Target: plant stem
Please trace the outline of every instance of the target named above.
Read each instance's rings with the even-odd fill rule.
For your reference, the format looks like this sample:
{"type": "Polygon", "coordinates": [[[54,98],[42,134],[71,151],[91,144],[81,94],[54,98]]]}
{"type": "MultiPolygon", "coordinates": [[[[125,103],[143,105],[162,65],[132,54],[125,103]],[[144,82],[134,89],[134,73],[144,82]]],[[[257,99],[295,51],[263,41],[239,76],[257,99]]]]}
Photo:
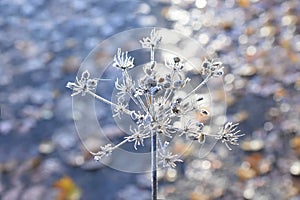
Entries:
{"type": "Polygon", "coordinates": [[[151,185],[152,193],[152,200],[157,200],[158,183],[157,176],[157,148],[156,150],[157,144],[157,137],[154,131],[152,129],[151,132],[151,169],[152,177],[151,181],[152,187],[151,185]]]}
{"type": "MultiPolygon", "coordinates": [[[[151,129],[151,174],[152,172],[151,180],[152,198],[152,200],[157,200],[158,187],[157,170],[157,136],[154,130],[151,129]]],[[[152,116],[152,120],[154,120],[154,97],[152,94],[150,97],[150,113],[152,116]]],[[[151,47],[150,56],[151,62],[154,62],[154,47],[151,47]]]]}
{"type": "MultiPolygon", "coordinates": [[[[118,107],[118,105],[109,101],[110,100],[107,100],[104,98],[96,94],[91,91],[87,91],[87,93],[88,93],[92,96],[101,101],[112,106],[117,107],[118,107]]],[[[133,111],[131,111],[127,109],[124,108],[124,113],[129,114],[127,115],[131,115],[133,111]]]]}
{"type": "Polygon", "coordinates": [[[184,100],[186,99],[190,96],[196,91],[200,88],[204,86],[212,76],[211,74],[209,75],[196,87],[189,93],[182,99],[184,100]]]}
{"type": "Polygon", "coordinates": [[[88,90],[87,93],[88,93],[97,99],[98,99],[103,102],[107,104],[111,105],[115,107],[119,106],[118,105],[109,101],[110,100],[107,100],[104,98],[98,95],[93,92],[88,90]]]}
{"type": "Polygon", "coordinates": [[[152,61],[153,63],[155,59],[154,56],[154,47],[151,47],[150,56],[151,63],[152,61]]]}

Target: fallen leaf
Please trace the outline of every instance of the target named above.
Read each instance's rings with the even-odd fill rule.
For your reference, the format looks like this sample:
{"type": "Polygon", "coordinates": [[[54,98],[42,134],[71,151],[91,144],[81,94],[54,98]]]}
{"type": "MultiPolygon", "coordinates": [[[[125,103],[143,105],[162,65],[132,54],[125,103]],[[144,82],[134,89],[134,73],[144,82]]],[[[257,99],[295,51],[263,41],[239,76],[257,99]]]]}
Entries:
{"type": "Polygon", "coordinates": [[[209,198],[207,195],[198,193],[196,192],[194,192],[190,194],[190,198],[188,199],[193,200],[208,200],[209,198]]]}
{"type": "Polygon", "coordinates": [[[56,198],[56,200],[79,200],[81,196],[81,191],[71,178],[67,176],[65,176],[60,179],[56,181],[53,185],[53,187],[57,188],[59,191],[58,195],[56,198]]]}

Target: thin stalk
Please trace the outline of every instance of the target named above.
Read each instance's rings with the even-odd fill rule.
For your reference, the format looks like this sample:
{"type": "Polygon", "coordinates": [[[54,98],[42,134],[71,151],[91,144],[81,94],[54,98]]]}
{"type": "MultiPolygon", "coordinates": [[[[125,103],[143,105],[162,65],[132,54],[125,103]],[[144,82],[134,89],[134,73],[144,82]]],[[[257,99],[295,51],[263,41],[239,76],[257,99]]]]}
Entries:
{"type": "MultiPolygon", "coordinates": [[[[121,146],[127,142],[132,138],[130,137],[129,137],[125,139],[116,145],[111,148],[111,152],[112,151],[116,149],[121,146]]],[[[99,154],[89,151],[91,155],[92,154],[93,156],[97,156],[99,154]]]]}
{"type": "Polygon", "coordinates": [[[168,100],[171,96],[174,90],[175,89],[170,89],[170,91],[166,97],[165,96],[165,100],[164,104],[166,104],[168,100]]]}
{"type": "Polygon", "coordinates": [[[148,107],[149,108],[151,104],[151,102],[149,94],[146,93],[145,95],[146,103],[148,107]]]}
{"type": "MultiPolygon", "coordinates": [[[[174,89],[172,88],[170,89],[169,89],[165,92],[164,97],[165,101],[164,104],[168,103],[167,102],[167,101],[173,92],[174,89]]],[[[175,72],[173,69],[171,76],[171,81],[172,83],[174,78],[175,72]]]]}
{"type": "Polygon", "coordinates": [[[130,137],[126,138],[126,139],[122,141],[118,144],[113,147],[113,149],[115,149],[121,146],[127,142],[132,138],[130,137]]]}
{"type": "Polygon", "coordinates": [[[151,62],[154,62],[154,47],[152,45],[151,49],[150,54],[151,52],[151,58],[150,56],[151,62]]]}
{"type": "Polygon", "coordinates": [[[151,130],[151,172],[152,170],[151,182],[152,196],[152,200],[157,200],[158,183],[157,176],[157,148],[156,150],[157,144],[157,136],[153,130],[151,130]]]}
{"type": "Polygon", "coordinates": [[[212,76],[213,75],[208,75],[202,82],[189,93],[182,99],[184,100],[186,99],[190,96],[196,91],[200,88],[204,86],[212,76]]]}
{"type": "MultiPolygon", "coordinates": [[[[152,199],[153,200],[157,200],[158,187],[157,170],[158,166],[157,163],[157,136],[154,130],[152,128],[151,130],[151,174],[152,172],[151,181],[152,199]]],[[[151,95],[150,98],[150,114],[152,115],[152,119],[155,120],[154,117],[154,100],[155,100],[153,95],[151,95]]],[[[151,62],[154,62],[155,57],[154,56],[154,48],[153,46],[151,47],[150,56],[151,62]]]]}
{"type": "Polygon", "coordinates": [[[94,97],[107,104],[111,105],[115,107],[119,106],[118,105],[109,101],[110,100],[107,100],[104,98],[98,95],[93,92],[88,90],[87,93],[88,93],[94,97]]]}
{"type": "Polygon", "coordinates": [[[145,112],[148,113],[148,110],[145,105],[143,101],[140,96],[137,96],[137,99],[145,112]]]}
{"type": "MultiPolygon", "coordinates": [[[[87,91],[87,93],[88,93],[97,99],[98,99],[103,102],[112,106],[117,107],[118,107],[118,105],[114,103],[109,101],[110,100],[107,100],[104,98],[98,95],[91,91],[87,91]]],[[[133,111],[128,110],[128,109],[125,108],[123,109],[124,113],[125,113],[129,115],[131,115],[133,111]]]]}
{"type": "Polygon", "coordinates": [[[143,105],[135,99],[135,97],[129,92],[127,93],[129,96],[133,101],[139,108],[144,110],[146,113],[147,111],[143,105]]]}
{"type": "MultiPolygon", "coordinates": [[[[151,181],[151,186],[152,196],[152,200],[157,200],[158,183],[157,174],[157,136],[154,130],[152,128],[151,130],[151,168],[151,174],[152,172],[151,181]]],[[[154,118],[154,97],[152,94],[150,97],[151,105],[150,109],[150,113],[154,118]]],[[[152,119],[154,119],[153,117],[152,119]]]]}
{"type": "MultiPolygon", "coordinates": [[[[130,91],[127,91],[127,93],[129,96],[133,101],[136,105],[142,109],[143,109],[141,106],[132,95],[130,91]]],[[[126,69],[125,71],[124,69],[123,74],[125,77],[124,85],[125,83],[127,88],[128,84],[126,80],[131,78],[129,76],[129,75],[126,69]]]]}
{"type": "MultiPolygon", "coordinates": [[[[144,110],[144,112],[146,112],[147,114],[148,111],[144,104],[144,103],[140,97],[138,95],[137,97],[137,101],[135,98],[130,92],[127,92],[127,93],[129,96],[134,102],[137,106],[144,110]]],[[[125,71],[123,71],[126,77],[126,79],[130,79],[129,75],[126,69],[125,71]]]]}

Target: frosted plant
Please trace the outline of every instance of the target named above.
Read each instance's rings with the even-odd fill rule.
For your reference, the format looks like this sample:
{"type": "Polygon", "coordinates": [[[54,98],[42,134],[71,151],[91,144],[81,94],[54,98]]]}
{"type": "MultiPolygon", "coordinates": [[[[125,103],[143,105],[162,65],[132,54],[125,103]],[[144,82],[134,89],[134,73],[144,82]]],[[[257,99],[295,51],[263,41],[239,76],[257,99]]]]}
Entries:
{"type": "Polygon", "coordinates": [[[117,53],[114,57],[114,61],[113,66],[119,68],[123,70],[126,70],[134,67],[133,61],[134,63],[134,57],[133,59],[130,55],[128,58],[128,52],[126,51],[127,52],[122,52],[120,48],[119,47],[117,53]]]}
{"type": "Polygon", "coordinates": [[[71,89],[73,90],[73,94],[70,96],[74,96],[81,93],[83,97],[89,91],[93,91],[96,89],[97,85],[97,83],[99,79],[92,79],[90,78],[90,74],[88,71],[84,71],[82,74],[80,81],[76,76],[76,81],[75,83],[71,82],[68,82],[66,86],[66,87],[71,89]]]}
{"type": "Polygon", "coordinates": [[[163,167],[170,167],[175,168],[176,166],[176,162],[184,162],[180,159],[179,158],[179,157],[176,153],[175,155],[170,152],[163,152],[165,153],[160,153],[161,160],[158,162],[161,163],[163,167]]]}
{"type": "Polygon", "coordinates": [[[218,139],[222,141],[223,144],[224,142],[226,146],[230,151],[231,149],[231,148],[228,143],[232,144],[233,145],[238,145],[238,141],[239,137],[241,137],[245,134],[237,134],[241,131],[236,129],[238,124],[234,124],[231,122],[227,122],[220,130],[219,135],[216,136],[216,139],[218,139]]]}
{"type": "Polygon", "coordinates": [[[223,75],[223,68],[222,63],[211,59],[205,59],[200,67],[201,74],[204,78],[200,83],[190,91],[186,93],[186,86],[191,80],[187,75],[184,69],[185,65],[181,58],[177,57],[165,61],[165,69],[167,73],[162,74],[155,60],[155,50],[163,39],[154,28],[149,37],[143,38],[140,42],[143,48],[150,49],[150,62],[143,66],[143,77],[135,81],[128,71],[135,67],[133,57],[128,56],[128,52],[123,52],[119,47],[114,58],[113,67],[120,69],[122,74],[121,78],[115,80],[116,98],[116,102],[111,102],[96,94],[95,91],[99,79],[91,78],[88,71],[84,71],[80,80],[76,79],[75,83],[68,83],[67,87],[73,90],[72,96],[80,94],[84,95],[89,94],[103,102],[109,104],[113,107],[113,117],[119,117],[121,120],[124,115],[130,116],[136,125],[136,127],[130,127],[131,134],[118,144],[107,144],[101,147],[99,151],[93,154],[95,160],[99,160],[104,156],[108,156],[116,149],[127,142],[132,143],[135,150],[144,146],[144,140],[151,139],[152,194],[154,200],[157,196],[157,165],[161,163],[163,167],[175,167],[177,162],[182,162],[176,154],[174,155],[168,148],[170,140],[176,136],[182,136],[193,141],[197,141],[201,144],[205,143],[207,137],[211,137],[224,143],[229,150],[232,148],[228,145],[238,145],[238,139],[244,134],[238,134],[237,125],[231,122],[227,122],[216,135],[204,132],[204,124],[195,118],[193,114],[197,112],[203,115],[209,115],[208,111],[202,107],[203,97],[197,92],[212,78],[217,78],[223,75]],[[132,108],[129,107],[129,101],[136,105],[132,108]],[[177,94],[185,92],[183,96],[177,94]]]}

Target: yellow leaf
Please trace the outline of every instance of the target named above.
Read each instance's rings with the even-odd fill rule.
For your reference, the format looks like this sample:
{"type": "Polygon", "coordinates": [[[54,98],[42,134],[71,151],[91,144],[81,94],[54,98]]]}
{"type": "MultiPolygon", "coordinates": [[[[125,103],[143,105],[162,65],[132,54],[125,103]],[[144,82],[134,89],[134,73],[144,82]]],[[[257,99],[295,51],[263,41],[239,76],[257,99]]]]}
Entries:
{"type": "Polygon", "coordinates": [[[58,195],[56,198],[56,200],[79,200],[81,196],[81,191],[71,178],[67,176],[65,176],[60,179],[56,181],[53,185],[53,187],[57,188],[59,191],[58,195]]]}

